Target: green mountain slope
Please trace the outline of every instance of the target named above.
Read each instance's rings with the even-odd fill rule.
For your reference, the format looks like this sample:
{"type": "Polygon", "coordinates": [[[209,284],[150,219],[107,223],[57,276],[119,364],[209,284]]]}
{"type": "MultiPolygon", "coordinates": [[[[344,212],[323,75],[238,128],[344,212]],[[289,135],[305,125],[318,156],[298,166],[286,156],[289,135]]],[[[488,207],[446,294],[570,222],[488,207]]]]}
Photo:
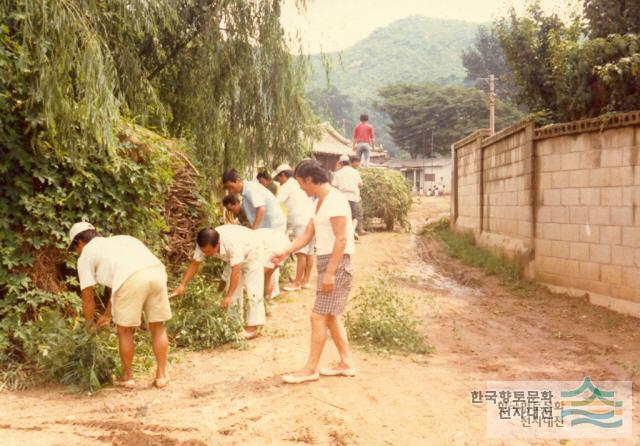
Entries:
{"type": "Polygon", "coordinates": [[[465,75],[460,54],[472,44],[479,24],[455,20],[432,19],[420,16],[410,16],[378,29],[352,47],[338,53],[311,56],[312,71],[307,87],[315,109],[323,118],[333,121],[339,129],[345,121],[348,136],[360,113],[365,112],[369,114],[371,122],[377,127],[378,139],[386,147],[394,149],[386,127],[389,120],[375,109],[375,103],[380,100],[377,93],[380,88],[390,84],[430,82],[436,84],[462,85],[465,75]],[[317,103],[327,86],[326,73],[322,59],[330,60],[330,81],[335,93],[344,94],[353,105],[351,112],[345,114],[343,105],[340,113],[330,113],[331,105],[317,103]]]}
{"type": "MultiPolygon", "coordinates": [[[[434,19],[418,16],[412,16],[395,22],[386,27],[378,29],[354,46],[339,53],[330,53],[326,55],[332,62],[331,82],[342,92],[347,94],[353,98],[374,95],[379,87],[400,82],[431,82],[441,84],[462,84],[465,74],[461,59],[461,52],[469,47],[473,41],[479,24],[461,21],[434,19]]],[[[311,59],[313,70],[308,89],[312,89],[327,86],[320,55],[312,55],[311,59]]]]}

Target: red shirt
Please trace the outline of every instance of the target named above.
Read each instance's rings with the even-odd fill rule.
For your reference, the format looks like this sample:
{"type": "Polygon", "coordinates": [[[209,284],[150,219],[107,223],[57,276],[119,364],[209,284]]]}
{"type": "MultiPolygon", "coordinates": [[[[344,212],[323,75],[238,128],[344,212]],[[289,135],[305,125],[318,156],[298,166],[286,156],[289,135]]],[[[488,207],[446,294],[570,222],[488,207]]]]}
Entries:
{"type": "Polygon", "coordinates": [[[362,122],[354,128],[354,132],[353,139],[356,144],[362,142],[372,144],[374,137],[374,129],[369,123],[362,122]]]}

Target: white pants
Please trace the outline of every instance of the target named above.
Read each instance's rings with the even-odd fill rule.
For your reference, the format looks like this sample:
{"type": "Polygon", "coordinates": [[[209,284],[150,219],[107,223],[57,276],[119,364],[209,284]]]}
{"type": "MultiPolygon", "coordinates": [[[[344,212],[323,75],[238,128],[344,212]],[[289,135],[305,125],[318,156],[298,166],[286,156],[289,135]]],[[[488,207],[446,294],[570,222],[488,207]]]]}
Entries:
{"type": "MultiPolygon", "coordinates": [[[[277,298],[280,294],[280,288],[279,284],[280,278],[280,268],[276,268],[272,275],[272,289],[271,298],[277,298]]],[[[286,234],[286,226],[275,227],[274,229],[286,234]]]]}
{"type": "MultiPolygon", "coordinates": [[[[245,320],[245,326],[260,326],[264,325],[266,321],[265,308],[263,296],[264,290],[264,261],[262,257],[259,257],[254,260],[246,262],[241,265],[240,279],[237,287],[232,296],[231,306],[229,311],[241,320],[245,320]],[[243,293],[246,288],[248,304],[245,318],[243,293]]],[[[226,282],[227,292],[230,284],[231,269],[228,265],[223,275],[226,282]]]]}

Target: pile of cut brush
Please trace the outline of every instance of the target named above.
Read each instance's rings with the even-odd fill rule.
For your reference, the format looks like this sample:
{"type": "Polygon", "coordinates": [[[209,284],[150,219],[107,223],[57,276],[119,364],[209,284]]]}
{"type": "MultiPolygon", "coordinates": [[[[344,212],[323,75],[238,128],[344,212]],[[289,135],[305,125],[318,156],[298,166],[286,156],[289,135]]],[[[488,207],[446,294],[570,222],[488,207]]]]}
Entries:
{"type": "Polygon", "coordinates": [[[147,146],[149,143],[166,148],[171,157],[173,174],[172,181],[167,194],[164,211],[164,217],[167,224],[168,239],[165,247],[164,258],[169,265],[176,265],[187,260],[193,249],[194,235],[199,225],[204,219],[204,204],[207,200],[200,195],[200,173],[187,157],[188,147],[175,140],[166,139],[143,127],[135,126],[127,132],[119,134],[119,138],[137,146],[147,146]]]}
{"type": "MultiPolygon", "coordinates": [[[[83,323],[75,263],[75,256],[68,253],[58,244],[45,243],[38,247],[28,247],[34,260],[30,264],[15,269],[13,273],[22,275],[29,288],[8,299],[4,288],[0,290],[0,388],[17,389],[44,382],[56,382],[92,392],[111,382],[112,375],[118,373],[117,337],[112,329],[93,333],[83,323]]],[[[188,158],[189,147],[179,141],[170,140],[141,127],[129,125],[117,135],[120,141],[119,153],[138,166],[130,169],[135,175],[136,170],[157,169],[156,176],[162,184],[142,184],[150,193],[131,196],[149,196],[157,198],[153,203],[143,203],[157,212],[149,220],[149,226],[129,217],[134,214],[117,209],[112,212],[117,225],[94,221],[99,229],[117,231],[118,226],[133,231],[132,235],[148,237],[147,243],[169,267],[185,262],[193,248],[195,231],[207,217],[208,199],[201,193],[200,173],[188,158]]],[[[170,327],[180,326],[179,334],[172,332],[173,342],[190,349],[210,348],[235,339],[236,325],[217,310],[201,313],[203,288],[191,287],[195,294],[191,299],[173,305],[176,320],[170,327]],[[199,314],[203,327],[215,327],[217,330],[193,334],[197,327],[187,324],[189,314],[199,314]]],[[[148,333],[136,333],[140,340],[135,367],[142,371],[153,363],[148,333]]],[[[71,212],[67,212],[68,220],[81,217],[71,212]]],[[[103,309],[106,303],[103,298],[97,305],[103,309]]]]}

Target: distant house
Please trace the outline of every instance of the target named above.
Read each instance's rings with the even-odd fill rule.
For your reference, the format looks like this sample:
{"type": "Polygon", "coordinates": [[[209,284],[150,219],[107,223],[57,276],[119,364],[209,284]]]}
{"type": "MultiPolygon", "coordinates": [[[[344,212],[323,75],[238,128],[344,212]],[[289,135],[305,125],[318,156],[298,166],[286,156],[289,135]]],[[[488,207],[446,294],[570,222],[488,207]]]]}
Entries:
{"type": "Polygon", "coordinates": [[[452,167],[451,158],[447,157],[441,158],[432,158],[412,160],[405,160],[393,159],[384,163],[383,166],[401,172],[411,184],[414,192],[427,191],[429,188],[438,184],[444,184],[445,188],[445,193],[449,193],[451,186],[451,169],[452,167]]]}
{"type": "MultiPolygon", "coordinates": [[[[337,163],[341,155],[352,155],[352,141],[346,138],[327,122],[320,124],[321,130],[321,134],[320,139],[313,143],[313,152],[314,156],[323,166],[329,170],[334,171],[337,163]]],[[[386,152],[372,152],[370,162],[378,164],[386,159],[386,152]]]]}

